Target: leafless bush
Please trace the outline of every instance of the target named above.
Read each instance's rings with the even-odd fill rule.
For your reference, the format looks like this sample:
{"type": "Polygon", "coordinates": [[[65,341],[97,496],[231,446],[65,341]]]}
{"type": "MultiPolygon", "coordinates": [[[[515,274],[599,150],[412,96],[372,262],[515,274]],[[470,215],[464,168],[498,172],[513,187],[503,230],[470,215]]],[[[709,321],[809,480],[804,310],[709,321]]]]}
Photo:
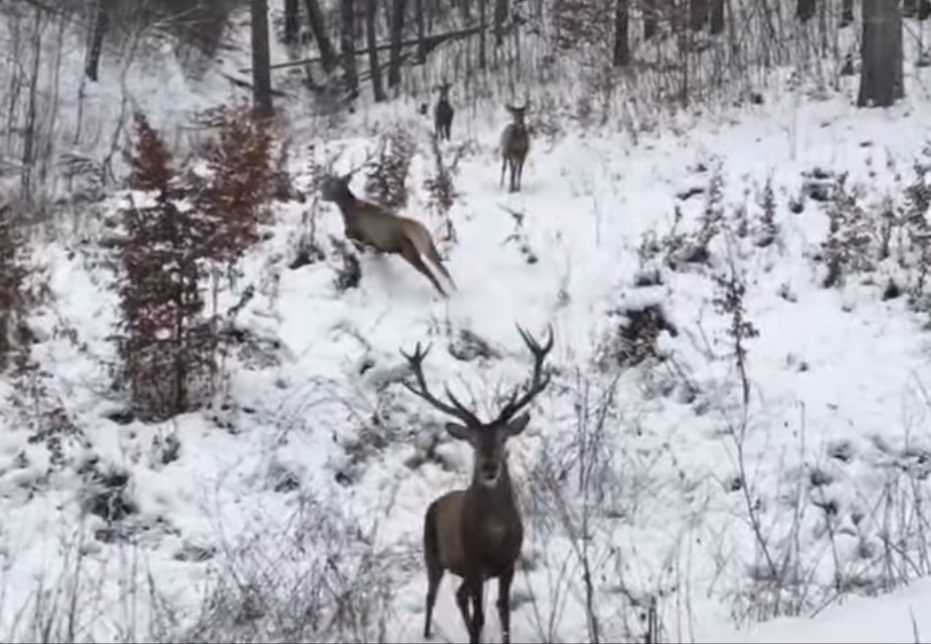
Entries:
{"type": "Polygon", "coordinates": [[[667,332],[673,337],[678,335],[677,329],[669,320],[663,308],[659,303],[645,302],[623,306],[611,311],[611,317],[619,320],[617,326],[605,337],[596,351],[596,362],[603,371],[615,367],[634,367],[647,360],[662,361],[667,357],[659,350],[658,341],[661,333],[667,332]]]}
{"type": "Polygon", "coordinates": [[[392,130],[379,138],[378,148],[374,158],[366,164],[365,191],[369,198],[392,210],[397,210],[405,207],[408,201],[407,181],[409,174],[411,161],[416,151],[416,143],[411,134],[401,126],[397,126],[392,130]]]}
{"type": "Polygon", "coordinates": [[[874,243],[875,224],[860,203],[860,196],[846,187],[846,174],[838,176],[833,192],[833,196],[827,211],[829,219],[829,230],[827,239],[821,244],[823,260],[827,270],[823,283],[824,288],[830,288],[839,284],[846,274],[871,270],[874,266],[875,256],[872,247],[874,243]]]}
{"type": "Polygon", "coordinates": [[[468,144],[462,144],[456,150],[451,161],[447,164],[444,160],[438,139],[434,137],[431,142],[431,146],[435,165],[435,174],[424,181],[424,187],[428,193],[428,205],[443,218],[445,225],[445,238],[449,241],[455,241],[456,237],[454,226],[449,216],[449,212],[459,195],[455,188],[454,179],[458,169],[458,164],[468,148],[468,144]]]}
{"type": "Polygon", "coordinates": [[[339,510],[336,503],[327,503],[314,496],[302,497],[299,508],[286,527],[272,538],[266,525],[252,536],[222,550],[223,565],[212,576],[202,610],[193,625],[178,632],[169,632],[162,641],[217,642],[326,641],[357,642],[388,642],[387,626],[394,589],[391,572],[404,563],[404,555],[379,546],[379,517],[367,525],[339,510]]]}

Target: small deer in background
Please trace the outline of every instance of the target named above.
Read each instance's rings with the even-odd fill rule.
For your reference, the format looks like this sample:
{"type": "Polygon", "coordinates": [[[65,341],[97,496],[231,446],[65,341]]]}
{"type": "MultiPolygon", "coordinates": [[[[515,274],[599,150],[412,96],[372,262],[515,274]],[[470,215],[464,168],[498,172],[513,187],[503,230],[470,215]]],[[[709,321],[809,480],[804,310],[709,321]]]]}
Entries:
{"type": "Polygon", "coordinates": [[[451,125],[453,118],[455,112],[449,101],[449,91],[451,87],[451,83],[445,82],[435,88],[440,94],[434,109],[435,136],[441,139],[450,140],[451,125]]]}
{"type": "Polygon", "coordinates": [[[425,226],[416,220],[398,215],[377,204],[357,198],[349,186],[352,177],[350,173],[342,176],[329,175],[323,178],[320,185],[322,201],[336,203],[342,215],[346,237],[361,251],[365,247],[371,247],[380,252],[399,255],[432,283],[442,296],[448,297],[440,283],[424,262],[426,257],[455,289],[455,283],[443,264],[432,238],[425,226]]]}
{"type": "Polygon", "coordinates": [[[422,362],[429,349],[422,349],[418,342],[413,355],[402,352],[412,371],[417,385],[403,383],[406,388],[443,413],[458,419],[461,423],[446,423],[446,430],[454,438],[469,442],[475,455],[471,483],[467,489],[448,492],[432,502],[426,511],[423,534],[424,559],[428,578],[424,632],[425,639],[431,637],[431,620],[439,586],[446,570],[462,578],[456,600],[472,644],[479,643],[484,622],[483,595],[485,580],[498,578],[498,611],[504,644],[510,643],[510,590],[523,540],[523,527],[507,464],[506,441],[523,432],[531,419],[529,413],[518,414],[548,386],[552,375],[543,373],[543,362],[553,346],[553,332],[550,326],[548,341],[542,346],[518,325],[519,331],[534,360],[531,383],[522,396],[516,388],[494,421],[484,423],[455,398],[448,388],[444,391],[450,403],[443,402],[430,393],[423,373],[422,362]]]}
{"type": "Polygon", "coordinates": [[[530,136],[525,121],[526,110],[530,107],[526,104],[520,107],[516,107],[509,105],[505,106],[512,116],[512,122],[505,127],[501,137],[501,146],[502,161],[500,185],[503,187],[506,169],[510,168],[510,192],[520,191],[524,163],[530,147],[530,136]]]}

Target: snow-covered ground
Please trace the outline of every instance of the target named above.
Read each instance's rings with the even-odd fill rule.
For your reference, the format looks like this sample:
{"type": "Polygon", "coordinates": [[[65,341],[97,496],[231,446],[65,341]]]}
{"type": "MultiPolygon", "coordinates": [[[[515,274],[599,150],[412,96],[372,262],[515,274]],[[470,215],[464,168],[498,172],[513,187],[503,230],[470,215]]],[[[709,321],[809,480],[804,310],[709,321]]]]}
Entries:
{"type": "Polygon", "coordinates": [[[731,633],[721,633],[706,641],[722,643],[738,642],[748,644],[755,642],[774,644],[791,643],[823,643],[834,642],[857,643],[893,643],[926,641],[931,625],[926,607],[931,596],[931,586],[926,579],[908,587],[877,598],[849,597],[841,604],[828,606],[812,617],[782,618],[754,625],[753,629],[731,633]]]}
{"type": "MultiPolygon", "coordinates": [[[[913,636],[908,608],[926,582],[890,597],[830,605],[849,592],[876,594],[931,571],[923,513],[929,464],[927,317],[885,291],[890,278],[904,291],[918,276],[906,234],[893,230],[890,259],[878,261],[882,214],[902,205],[931,122],[922,78],[910,68],[908,100],[891,110],[852,109],[853,78],[824,100],[807,100],[801,91],[767,95],[763,104],[675,118],[633,140],[618,128],[565,130],[558,138],[535,137],[520,195],[498,188],[497,139],[505,118],[503,108],[454,125],[448,152],[469,140],[454,181],[460,196],[450,213],[458,241],[441,245],[459,289],[446,301],[399,258],[363,256],[360,287],[342,292],[335,287],[337,255],[297,269],[289,268],[309,216],[324,250],[343,233],[338,211],[317,201],[276,203],[271,236],[242,259],[243,277],[221,296],[221,311],[236,303],[249,286],[257,291],[236,320],[260,346],[231,357],[228,395],[211,409],[155,425],[117,417],[124,404],[110,392],[117,299],[91,224],[84,243],[61,238],[40,249],[51,294],[32,322],[42,376],[26,405],[39,405],[43,423],[22,427],[24,412],[9,405],[0,417],[0,630],[3,641],[56,640],[198,639],[420,641],[425,587],[420,542],[424,510],[434,497],[469,482],[471,450],[443,435],[441,418],[398,384],[403,363],[399,350],[433,342],[425,370],[435,390],[447,383],[486,416],[496,411],[496,399],[528,377],[530,361],[514,324],[537,334],[554,325],[553,384],[537,400],[530,429],[508,445],[527,525],[523,562],[513,588],[513,641],[586,641],[597,628],[603,642],[643,638],[652,601],[663,641],[722,641],[734,627],[777,615],[819,612],[817,621],[778,621],[751,631],[756,641],[893,641],[913,636]],[[841,173],[867,213],[871,267],[828,289],[819,255],[829,230],[828,203],[800,197],[813,172],[829,187],[841,173]],[[604,350],[625,319],[654,304],[673,326],[658,336],[659,359],[620,370],[604,350]],[[749,404],[742,397],[729,315],[715,303],[732,268],[744,284],[746,317],[757,333],[745,340],[749,404]],[[675,239],[693,242],[708,209],[723,214],[706,262],[685,262],[675,239]],[[776,238],[765,245],[764,196],[767,181],[773,188],[776,238]],[[463,330],[488,342],[490,357],[475,356],[463,330]],[[104,522],[100,504],[126,506],[117,521],[104,522]],[[867,614],[889,628],[868,631],[867,614]],[[590,598],[582,572],[591,569],[590,598]]],[[[405,211],[439,233],[444,224],[428,208],[424,181],[433,171],[428,124],[405,102],[359,113],[340,131],[325,130],[318,121],[295,121],[291,174],[297,188],[307,188],[311,161],[348,169],[375,148],[377,124],[400,123],[417,141],[405,211]]],[[[137,103],[158,106],[159,122],[227,98],[217,77],[187,85],[169,68],[138,77],[137,103]]],[[[434,616],[438,642],[466,637],[446,578],[434,616]]],[[[86,100],[110,110],[120,91],[116,83],[83,90],[86,100]]],[[[495,611],[487,610],[485,642],[500,637],[495,611]]]]}

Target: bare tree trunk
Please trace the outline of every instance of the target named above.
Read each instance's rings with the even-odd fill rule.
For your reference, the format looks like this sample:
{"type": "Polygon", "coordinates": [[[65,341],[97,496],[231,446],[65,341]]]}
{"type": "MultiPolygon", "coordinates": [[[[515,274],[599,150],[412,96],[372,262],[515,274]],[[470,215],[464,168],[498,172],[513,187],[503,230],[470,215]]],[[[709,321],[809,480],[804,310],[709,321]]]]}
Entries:
{"type": "Polygon", "coordinates": [[[253,89],[253,102],[259,115],[265,117],[273,116],[273,107],[272,103],[268,19],[268,0],[251,0],[251,38],[253,89]]]}
{"type": "Polygon", "coordinates": [[[503,40],[503,27],[509,11],[508,0],[495,0],[493,17],[495,42],[496,47],[501,47],[503,40]]]}
{"type": "Polygon", "coordinates": [[[712,35],[723,33],[725,25],[725,4],[724,0],[711,0],[710,17],[710,31],[712,35]]]}
{"type": "Polygon", "coordinates": [[[699,31],[703,28],[707,18],[708,11],[707,0],[689,0],[688,5],[689,20],[690,26],[694,31],[699,31]]]}
{"type": "Polygon", "coordinates": [[[629,22],[629,0],[615,0],[615,12],[613,62],[614,67],[624,67],[628,65],[630,61],[629,22]]]}
{"type": "Polygon", "coordinates": [[[394,0],[391,24],[391,40],[390,55],[388,77],[388,85],[393,88],[397,87],[401,81],[401,54],[406,4],[406,0],[394,0]]]}
{"type": "Polygon", "coordinates": [[[340,0],[340,46],[344,75],[344,80],[348,96],[353,100],[359,96],[358,75],[355,57],[355,9],[353,0],[340,0]]]}
{"type": "Polygon", "coordinates": [[[479,35],[479,68],[483,70],[487,67],[486,51],[487,11],[487,0],[479,0],[479,26],[480,30],[479,35]]]}
{"type": "Polygon", "coordinates": [[[842,3],[841,14],[839,26],[841,27],[845,27],[853,23],[854,19],[853,0],[843,0],[842,3]]]}
{"type": "Polygon", "coordinates": [[[426,36],[425,13],[424,0],[415,0],[415,18],[417,33],[417,61],[422,64],[426,61],[426,36]]]}
{"type": "Polygon", "coordinates": [[[903,34],[903,25],[901,13],[897,6],[892,11],[895,24],[893,28],[895,39],[894,47],[896,52],[895,71],[895,96],[896,100],[901,100],[905,98],[904,75],[904,57],[903,34]]]}
{"type": "Polygon", "coordinates": [[[320,54],[321,64],[326,73],[330,73],[336,66],[337,61],[335,50],[327,32],[325,21],[318,0],[305,0],[305,4],[307,11],[309,24],[314,39],[317,43],[320,54]]]}
{"type": "Polygon", "coordinates": [[[902,21],[897,3],[892,0],[863,0],[862,4],[861,73],[857,107],[887,107],[893,105],[896,99],[904,96],[904,86],[902,82],[902,21]]]}
{"type": "Polygon", "coordinates": [[[299,39],[299,0],[284,0],[284,43],[288,45],[296,44],[299,39]]]}
{"type": "Polygon", "coordinates": [[[803,23],[805,23],[815,16],[816,6],[816,0],[797,0],[796,5],[796,17],[803,23]]]}
{"type": "Polygon", "coordinates": [[[103,42],[110,25],[110,17],[109,13],[112,8],[112,3],[108,0],[97,0],[95,14],[91,45],[85,63],[85,73],[88,79],[95,82],[98,80],[99,64],[102,53],[103,42]]]}
{"type": "Polygon", "coordinates": [[[376,20],[377,16],[377,4],[379,0],[365,0],[366,4],[365,24],[366,28],[366,42],[368,50],[369,65],[371,72],[371,79],[374,102],[384,102],[387,97],[385,91],[379,60],[377,45],[376,20]]]}
{"type": "Polygon", "coordinates": [[[658,9],[656,0],[643,0],[643,4],[642,8],[643,14],[643,40],[649,40],[656,36],[658,19],[657,12],[658,9]]]}

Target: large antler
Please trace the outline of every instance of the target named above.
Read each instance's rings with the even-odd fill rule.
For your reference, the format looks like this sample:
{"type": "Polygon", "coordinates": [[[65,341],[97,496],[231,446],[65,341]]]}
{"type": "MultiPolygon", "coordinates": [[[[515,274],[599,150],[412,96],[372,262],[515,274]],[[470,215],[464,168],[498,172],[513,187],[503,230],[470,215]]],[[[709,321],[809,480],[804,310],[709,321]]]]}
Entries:
{"type": "Polygon", "coordinates": [[[519,389],[515,388],[510,398],[501,411],[495,423],[507,422],[527,405],[548,386],[551,380],[551,373],[543,374],[543,364],[546,357],[553,347],[554,341],[552,324],[548,326],[548,338],[543,347],[521,327],[517,325],[518,330],[525,343],[533,355],[534,363],[531,383],[523,395],[518,398],[519,389]]]}
{"type": "Polygon", "coordinates": [[[430,393],[423,372],[422,363],[424,358],[431,349],[430,344],[424,349],[418,341],[412,356],[401,349],[401,354],[407,361],[416,381],[417,388],[404,381],[400,382],[404,387],[427,402],[441,412],[459,419],[471,427],[481,425],[479,419],[470,411],[452,394],[447,386],[445,390],[446,396],[452,404],[445,403],[430,393]]]}

